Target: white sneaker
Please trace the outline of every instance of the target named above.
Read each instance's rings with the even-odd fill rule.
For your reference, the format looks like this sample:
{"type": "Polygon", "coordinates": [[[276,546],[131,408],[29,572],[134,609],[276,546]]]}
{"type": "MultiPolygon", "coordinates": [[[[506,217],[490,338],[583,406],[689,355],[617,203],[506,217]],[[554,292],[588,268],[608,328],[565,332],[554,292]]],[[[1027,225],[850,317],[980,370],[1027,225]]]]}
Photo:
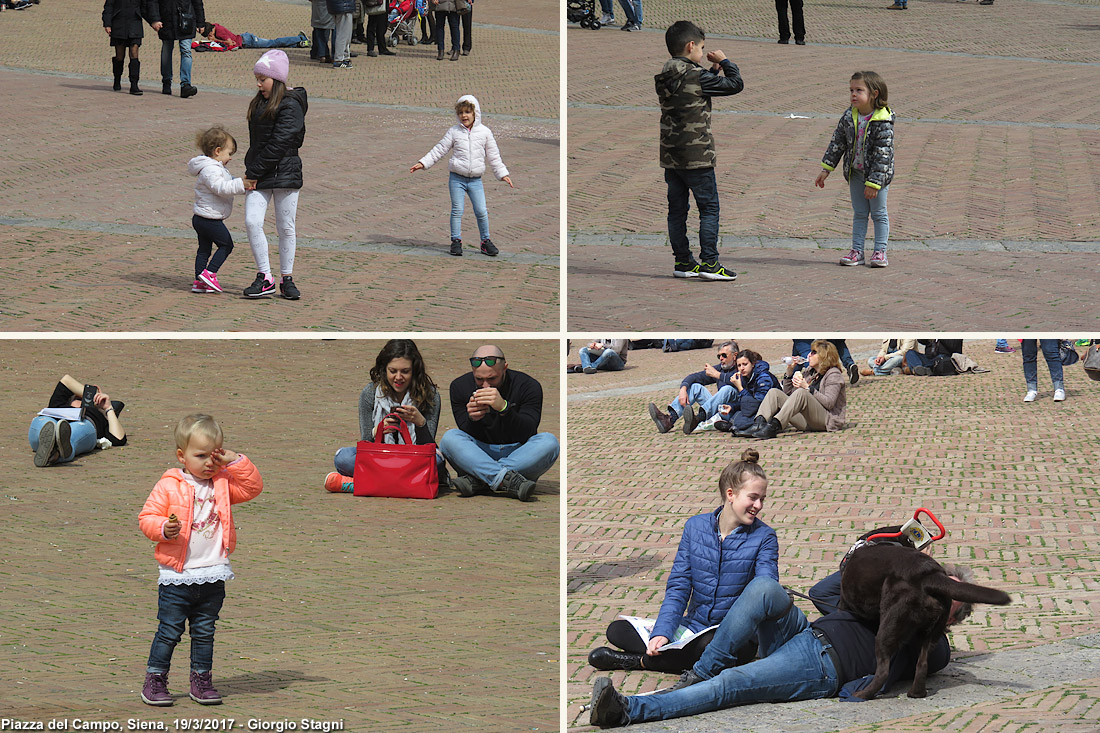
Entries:
{"type": "Polygon", "coordinates": [[[603,13],[600,18],[599,22],[603,25],[609,25],[614,23],[614,17],[607,13],[603,13]]]}
{"type": "Polygon", "coordinates": [[[716,430],[715,424],[724,417],[719,413],[698,424],[693,430],[692,434],[716,430]]]}
{"type": "Polygon", "coordinates": [[[1066,400],[1066,395],[1064,389],[1058,389],[1054,391],[1053,401],[1058,402],[1066,400]]]}
{"type": "Polygon", "coordinates": [[[1033,402],[1037,397],[1037,391],[1033,390],[1028,390],[1024,398],[1023,402],[1033,402]]]}

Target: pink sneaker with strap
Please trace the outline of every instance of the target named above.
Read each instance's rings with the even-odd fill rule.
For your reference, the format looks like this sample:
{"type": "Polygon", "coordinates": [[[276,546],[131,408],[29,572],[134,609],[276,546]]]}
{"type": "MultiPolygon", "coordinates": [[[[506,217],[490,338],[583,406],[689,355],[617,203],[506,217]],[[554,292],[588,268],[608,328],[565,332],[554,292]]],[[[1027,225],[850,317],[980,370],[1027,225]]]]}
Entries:
{"type": "Polygon", "coordinates": [[[864,254],[862,250],[851,249],[847,254],[840,258],[839,263],[842,266],[855,266],[863,264],[864,260],[864,254]]]}

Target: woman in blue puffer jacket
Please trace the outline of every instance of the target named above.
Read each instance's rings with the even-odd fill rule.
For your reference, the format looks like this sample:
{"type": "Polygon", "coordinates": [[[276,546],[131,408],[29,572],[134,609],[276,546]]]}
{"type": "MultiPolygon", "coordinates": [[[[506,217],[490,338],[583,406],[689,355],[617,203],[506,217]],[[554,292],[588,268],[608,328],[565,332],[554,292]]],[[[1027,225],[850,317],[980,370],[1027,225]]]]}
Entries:
{"type": "MultiPolygon", "coordinates": [[[[607,629],[607,640],[624,651],[601,646],[589,653],[588,662],[597,669],[645,669],[667,672],[678,672],[688,669],[700,658],[716,627],[745,587],[754,577],[763,576],[778,580],[778,542],[776,532],[758,518],[767,494],[767,478],[759,463],[759,455],[753,448],[743,452],[740,461],[729,463],[719,478],[719,489],[724,503],[717,510],[692,517],[687,521],[666,586],[666,595],[647,639],[629,620],[617,619],[607,629]],[[662,649],[689,631],[693,633],[704,632],[693,638],[683,648],[662,649]]],[[[751,661],[751,652],[739,653],[741,663],[751,661]]]]}

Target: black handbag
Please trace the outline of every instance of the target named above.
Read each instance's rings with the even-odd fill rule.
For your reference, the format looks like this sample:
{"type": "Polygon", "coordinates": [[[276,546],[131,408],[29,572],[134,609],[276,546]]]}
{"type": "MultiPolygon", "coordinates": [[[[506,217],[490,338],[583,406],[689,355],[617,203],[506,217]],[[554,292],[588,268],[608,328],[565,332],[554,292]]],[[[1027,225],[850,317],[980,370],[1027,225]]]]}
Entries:
{"type": "Polygon", "coordinates": [[[190,0],[178,0],[177,5],[176,29],[178,37],[183,38],[189,38],[195,36],[196,26],[196,20],[190,0]]]}
{"type": "Polygon", "coordinates": [[[1071,341],[1063,340],[1059,340],[1059,349],[1060,359],[1063,366],[1069,366],[1078,362],[1080,358],[1071,341]]]}

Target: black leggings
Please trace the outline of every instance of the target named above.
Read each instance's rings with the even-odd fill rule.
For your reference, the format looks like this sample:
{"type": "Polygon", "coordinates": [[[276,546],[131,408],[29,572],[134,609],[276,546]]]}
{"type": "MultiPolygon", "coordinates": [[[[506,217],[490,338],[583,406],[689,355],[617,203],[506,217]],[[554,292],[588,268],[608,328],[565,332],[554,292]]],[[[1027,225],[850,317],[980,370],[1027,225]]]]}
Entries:
{"type": "Polygon", "coordinates": [[[216,273],[233,249],[233,243],[230,233],[222,220],[208,219],[195,214],[191,220],[198,237],[198,249],[195,262],[195,280],[200,274],[204,269],[216,273]],[[217,245],[217,250],[211,258],[212,245],[217,245]]]}
{"type": "MultiPolygon", "coordinates": [[[[684,648],[664,651],[657,655],[643,657],[644,668],[655,671],[679,673],[691,668],[699,659],[715,633],[713,629],[691,640],[684,648]]],[[[606,634],[608,640],[614,645],[626,652],[645,655],[646,645],[634,627],[627,620],[617,619],[609,625],[606,634]]]]}

